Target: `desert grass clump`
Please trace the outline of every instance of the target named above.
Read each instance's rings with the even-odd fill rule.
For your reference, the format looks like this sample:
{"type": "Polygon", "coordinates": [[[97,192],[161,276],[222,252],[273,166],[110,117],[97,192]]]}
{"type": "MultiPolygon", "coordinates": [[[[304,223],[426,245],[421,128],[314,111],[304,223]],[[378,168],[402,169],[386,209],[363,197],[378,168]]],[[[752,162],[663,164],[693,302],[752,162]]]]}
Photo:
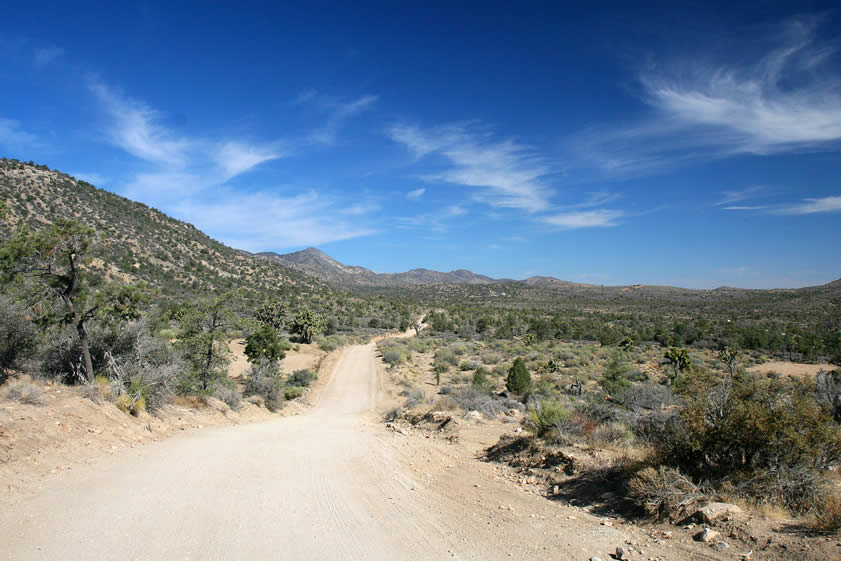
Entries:
{"type": "Polygon", "coordinates": [[[427,402],[427,397],[426,393],[422,388],[416,387],[409,387],[402,393],[406,398],[406,408],[413,408],[427,402]]]}
{"type": "Polygon", "coordinates": [[[702,497],[700,490],[691,480],[675,469],[662,466],[658,468],[648,467],[638,472],[631,480],[628,488],[629,494],[636,504],[648,514],[658,519],[666,518],[674,520],[685,514],[689,508],[697,504],[702,497]]]}
{"type": "Polygon", "coordinates": [[[487,418],[492,419],[519,405],[518,401],[512,406],[512,400],[507,400],[497,399],[488,394],[488,392],[477,390],[471,387],[464,387],[458,388],[446,387],[441,390],[446,395],[446,399],[439,400],[439,404],[447,408],[458,408],[466,412],[477,411],[487,418]]]}
{"type": "Polygon", "coordinates": [[[811,527],[819,532],[836,533],[841,531],[841,494],[835,493],[827,496],[821,506],[812,519],[811,527]]]}
{"type": "Polygon", "coordinates": [[[631,443],[634,439],[634,434],[624,423],[618,422],[611,422],[596,426],[588,436],[588,440],[592,446],[599,447],[613,446],[631,443]]]}
{"type": "Polygon", "coordinates": [[[45,405],[41,389],[26,376],[20,378],[8,381],[5,385],[3,393],[6,399],[20,403],[30,405],[45,405]]]}

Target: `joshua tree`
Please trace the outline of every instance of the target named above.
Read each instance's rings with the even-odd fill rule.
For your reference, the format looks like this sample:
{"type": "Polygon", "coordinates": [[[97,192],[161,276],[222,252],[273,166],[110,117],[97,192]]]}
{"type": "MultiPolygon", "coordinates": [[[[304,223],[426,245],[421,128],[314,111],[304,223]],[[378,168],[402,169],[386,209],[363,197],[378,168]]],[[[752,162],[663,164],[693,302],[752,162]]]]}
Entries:
{"type": "Polygon", "coordinates": [[[290,331],[298,335],[303,343],[311,343],[314,337],[324,332],[326,328],[326,323],[324,317],[309,310],[302,310],[297,313],[290,325],[290,331]]]}
{"type": "Polygon", "coordinates": [[[731,377],[735,375],[735,371],[740,354],[739,350],[728,346],[727,346],[718,353],[718,359],[728,366],[731,377]]]}
{"type": "Polygon", "coordinates": [[[669,384],[673,385],[680,375],[682,371],[690,367],[692,362],[687,350],[683,348],[679,348],[671,347],[664,355],[664,359],[673,368],[673,375],[669,375],[669,384]]]}

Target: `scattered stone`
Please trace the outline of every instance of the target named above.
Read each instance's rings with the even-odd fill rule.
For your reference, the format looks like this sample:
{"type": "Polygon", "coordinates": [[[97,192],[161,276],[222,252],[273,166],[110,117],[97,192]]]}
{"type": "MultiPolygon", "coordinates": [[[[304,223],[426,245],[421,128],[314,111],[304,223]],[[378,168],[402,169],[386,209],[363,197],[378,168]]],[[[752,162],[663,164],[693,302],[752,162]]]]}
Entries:
{"type": "Polygon", "coordinates": [[[621,547],[617,547],[615,553],[614,558],[618,560],[623,560],[625,555],[625,550],[621,547]]]}
{"type": "Polygon", "coordinates": [[[705,543],[708,543],[719,537],[720,533],[716,531],[709,528],[705,528],[692,537],[697,541],[705,543]]]}
{"type": "Polygon", "coordinates": [[[601,558],[597,557],[592,557],[591,556],[590,561],[602,561],[601,558]]]}
{"type": "Polygon", "coordinates": [[[711,546],[718,551],[723,551],[729,548],[729,544],[723,541],[720,541],[716,543],[711,546]]]}
{"type": "Polygon", "coordinates": [[[711,523],[722,518],[730,518],[737,514],[742,513],[742,509],[736,505],[727,503],[718,502],[714,502],[708,504],[697,511],[694,516],[700,521],[704,523],[711,523]]]}

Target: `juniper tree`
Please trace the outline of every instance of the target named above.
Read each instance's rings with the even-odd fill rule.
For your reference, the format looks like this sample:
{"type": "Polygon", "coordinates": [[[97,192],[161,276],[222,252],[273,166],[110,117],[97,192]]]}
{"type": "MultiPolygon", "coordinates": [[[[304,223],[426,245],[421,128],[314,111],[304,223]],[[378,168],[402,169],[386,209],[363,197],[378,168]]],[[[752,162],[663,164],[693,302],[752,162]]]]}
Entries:
{"type": "Polygon", "coordinates": [[[140,316],[138,304],[142,297],[142,288],[108,282],[91,267],[91,252],[97,239],[94,228],[73,220],[59,219],[47,229],[36,232],[26,227],[18,227],[11,237],[0,249],[0,268],[6,283],[18,282],[19,289],[36,316],[36,320],[43,327],[53,324],[72,325],[76,332],[81,348],[81,363],[86,381],[91,382],[94,377],[88,331],[88,323],[98,317],[106,318],[135,319],[140,316]]]}

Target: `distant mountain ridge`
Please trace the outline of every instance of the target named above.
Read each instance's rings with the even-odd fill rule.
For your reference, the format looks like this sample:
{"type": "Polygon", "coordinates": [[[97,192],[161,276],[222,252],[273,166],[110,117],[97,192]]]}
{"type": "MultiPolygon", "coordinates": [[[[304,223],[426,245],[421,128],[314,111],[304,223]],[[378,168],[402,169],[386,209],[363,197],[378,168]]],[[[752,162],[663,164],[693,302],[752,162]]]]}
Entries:
{"type": "Polygon", "coordinates": [[[815,290],[827,290],[834,293],[841,287],[841,279],[822,286],[797,289],[781,289],[761,290],[721,287],[711,290],[639,284],[618,286],[609,286],[570,282],[548,276],[533,276],[523,280],[497,279],[462,269],[445,272],[419,268],[400,273],[378,273],[360,266],[345,265],[318,249],[311,247],[306,249],[286,254],[263,252],[258,255],[313,276],[330,284],[346,288],[355,286],[380,287],[405,287],[429,285],[487,285],[513,283],[539,289],[545,289],[582,295],[650,297],[678,297],[687,295],[704,296],[737,296],[755,293],[784,293],[807,292],[815,290]]]}
{"type": "Polygon", "coordinates": [[[437,284],[449,283],[464,284],[490,284],[504,281],[477,274],[465,269],[443,272],[420,268],[401,273],[376,273],[364,267],[348,265],[341,263],[320,250],[311,247],[306,249],[286,254],[280,254],[273,252],[263,252],[258,255],[310,274],[329,283],[341,285],[386,286],[437,284]]]}

